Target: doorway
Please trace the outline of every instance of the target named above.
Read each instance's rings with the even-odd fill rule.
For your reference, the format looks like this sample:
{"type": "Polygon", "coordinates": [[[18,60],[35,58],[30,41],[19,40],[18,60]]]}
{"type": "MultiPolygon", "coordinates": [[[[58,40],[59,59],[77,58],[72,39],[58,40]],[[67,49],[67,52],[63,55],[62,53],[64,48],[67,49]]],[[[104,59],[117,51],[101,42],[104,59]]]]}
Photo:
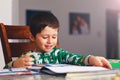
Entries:
{"type": "Polygon", "coordinates": [[[106,49],[107,47],[106,51],[107,50],[106,52],[107,56],[106,54],[107,58],[111,59],[116,58],[116,59],[120,58],[120,53],[119,55],[120,46],[119,48],[120,42],[119,41],[120,37],[119,33],[120,34],[119,32],[120,28],[120,16],[118,15],[119,13],[119,11],[115,10],[107,10],[106,15],[106,39],[107,37],[106,42],[106,49]]]}

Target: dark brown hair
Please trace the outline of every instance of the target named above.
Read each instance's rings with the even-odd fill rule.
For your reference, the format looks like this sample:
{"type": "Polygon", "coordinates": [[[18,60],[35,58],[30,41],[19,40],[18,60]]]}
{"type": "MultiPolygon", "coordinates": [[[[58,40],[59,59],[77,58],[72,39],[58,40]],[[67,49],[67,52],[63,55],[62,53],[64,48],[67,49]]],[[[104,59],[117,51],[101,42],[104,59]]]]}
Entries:
{"type": "Polygon", "coordinates": [[[37,33],[39,33],[47,26],[51,27],[52,28],[59,28],[59,22],[55,15],[50,12],[41,12],[37,14],[32,17],[30,21],[30,25],[28,26],[30,26],[30,30],[33,36],[35,37],[37,33]]]}

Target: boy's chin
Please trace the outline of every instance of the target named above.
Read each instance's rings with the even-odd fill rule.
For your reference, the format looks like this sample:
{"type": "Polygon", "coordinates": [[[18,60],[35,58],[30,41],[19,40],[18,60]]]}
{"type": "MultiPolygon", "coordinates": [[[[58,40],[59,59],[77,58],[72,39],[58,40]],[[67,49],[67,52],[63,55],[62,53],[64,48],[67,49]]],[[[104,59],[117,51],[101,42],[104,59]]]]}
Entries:
{"type": "Polygon", "coordinates": [[[53,49],[46,49],[45,52],[49,52],[53,49]]]}
{"type": "Polygon", "coordinates": [[[44,51],[49,52],[55,47],[51,47],[49,48],[45,48],[44,51]]]}

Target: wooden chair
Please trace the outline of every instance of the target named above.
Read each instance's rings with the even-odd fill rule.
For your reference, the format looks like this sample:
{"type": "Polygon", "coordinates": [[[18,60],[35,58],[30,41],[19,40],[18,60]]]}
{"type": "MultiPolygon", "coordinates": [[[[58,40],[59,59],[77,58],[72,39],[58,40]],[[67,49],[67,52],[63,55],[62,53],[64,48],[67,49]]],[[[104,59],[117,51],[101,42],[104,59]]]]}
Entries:
{"type": "MultiPolygon", "coordinates": [[[[24,26],[10,25],[5,25],[2,23],[0,23],[0,32],[1,42],[3,50],[5,61],[6,64],[11,61],[12,61],[12,57],[16,57],[20,56],[23,52],[29,51],[35,49],[35,44],[32,42],[31,42],[30,38],[31,34],[29,30],[29,26],[24,26]],[[17,39],[17,43],[16,41],[17,39]]],[[[59,47],[59,44],[57,43],[56,47],[59,47]]]]}
{"type": "Polygon", "coordinates": [[[35,47],[34,43],[30,41],[30,38],[31,34],[29,30],[29,27],[28,26],[24,26],[10,25],[5,25],[1,23],[0,24],[0,32],[1,42],[3,50],[5,61],[6,64],[11,61],[12,61],[12,57],[16,57],[20,56],[23,52],[31,50],[35,48],[35,47]]]}

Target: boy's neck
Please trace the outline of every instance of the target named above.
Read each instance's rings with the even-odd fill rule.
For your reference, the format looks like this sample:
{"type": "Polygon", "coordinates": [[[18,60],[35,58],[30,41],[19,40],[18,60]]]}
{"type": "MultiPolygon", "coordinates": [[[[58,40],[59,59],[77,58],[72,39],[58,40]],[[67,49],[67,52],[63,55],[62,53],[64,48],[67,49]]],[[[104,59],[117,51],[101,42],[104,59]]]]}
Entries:
{"type": "Polygon", "coordinates": [[[47,53],[44,51],[36,48],[34,51],[36,52],[47,53]]]}

